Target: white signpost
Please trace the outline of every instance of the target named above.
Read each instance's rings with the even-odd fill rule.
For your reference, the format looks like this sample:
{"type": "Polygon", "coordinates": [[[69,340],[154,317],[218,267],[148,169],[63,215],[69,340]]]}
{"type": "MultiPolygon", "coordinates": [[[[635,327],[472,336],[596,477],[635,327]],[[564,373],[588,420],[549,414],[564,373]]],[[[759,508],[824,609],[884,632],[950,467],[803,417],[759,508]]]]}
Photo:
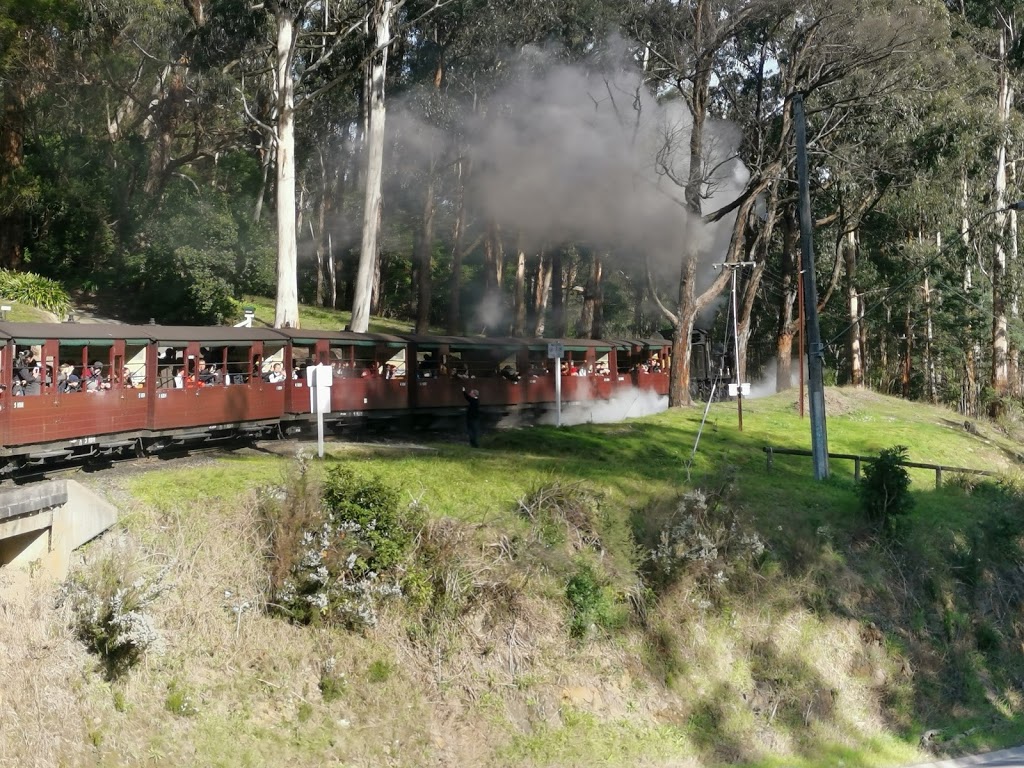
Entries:
{"type": "Polygon", "coordinates": [[[548,343],[548,358],[555,360],[555,383],[556,405],[556,426],[560,427],[561,423],[561,360],[564,355],[564,345],[559,342],[548,343]]]}
{"type": "Polygon", "coordinates": [[[333,371],[332,366],[324,364],[306,367],[306,378],[310,396],[310,410],[317,416],[318,456],[323,459],[324,453],[324,413],[331,411],[331,388],[333,384],[333,371]]]}

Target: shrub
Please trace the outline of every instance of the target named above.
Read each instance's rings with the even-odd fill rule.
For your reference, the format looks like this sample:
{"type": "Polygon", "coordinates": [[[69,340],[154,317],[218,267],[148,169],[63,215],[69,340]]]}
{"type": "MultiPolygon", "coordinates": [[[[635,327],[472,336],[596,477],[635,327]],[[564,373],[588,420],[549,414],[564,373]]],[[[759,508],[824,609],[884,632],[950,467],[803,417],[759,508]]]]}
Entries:
{"type": "Polygon", "coordinates": [[[735,509],[727,502],[723,491],[710,493],[697,489],[683,495],[677,503],[675,512],[660,532],[656,547],[650,551],[645,566],[647,576],[654,588],[665,588],[676,582],[685,573],[699,585],[712,592],[725,585],[732,574],[759,559],[765,551],[765,543],[755,531],[746,531],[735,509]]]}
{"type": "Polygon", "coordinates": [[[305,479],[306,471],[300,462],[300,478],[291,492],[285,492],[283,502],[303,511],[294,513],[278,509],[272,517],[271,556],[273,571],[278,575],[272,608],[303,624],[336,623],[351,629],[374,627],[380,601],[402,594],[400,567],[420,526],[420,516],[416,511],[400,508],[397,491],[377,477],[363,477],[344,467],[331,468],[324,480],[320,506],[315,509],[309,501],[310,487],[305,479]],[[290,530],[280,522],[287,520],[300,525],[290,530]]]}
{"type": "Polygon", "coordinates": [[[898,445],[881,451],[877,460],[868,464],[864,471],[864,479],[860,486],[860,495],[863,509],[869,521],[885,528],[892,529],[895,519],[908,513],[912,507],[913,500],[909,493],[910,477],[902,462],[907,459],[908,451],[906,446],[898,445]]]}
{"type": "Polygon", "coordinates": [[[612,589],[590,563],[580,561],[576,571],[568,581],[565,594],[571,608],[570,621],[570,635],[575,638],[584,638],[592,626],[613,629],[622,626],[628,617],[628,610],[623,601],[619,600],[612,589]]]}
{"type": "Polygon", "coordinates": [[[546,546],[552,547],[568,543],[573,551],[592,549],[598,552],[604,551],[595,520],[600,499],[581,483],[555,482],[538,486],[518,501],[519,513],[534,525],[534,537],[546,546]]]}
{"type": "Polygon", "coordinates": [[[337,659],[332,656],[324,660],[320,665],[318,686],[324,701],[328,703],[341,698],[347,689],[347,683],[344,673],[337,670],[337,659]]]}
{"type": "Polygon", "coordinates": [[[91,651],[99,655],[106,665],[109,677],[114,678],[129,670],[147,651],[159,649],[161,639],[147,610],[166,589],[165,578],[170,567],[156,568],[138,551],[122,546],[104,555],[88,567],[72,572],[65,581],[60,592],[60,602],[70,609],[72,629],[91,651]]]}
{"type": "Polygon", "coordinates": [[[189,689],[177,681],[173,679],[168,686],[168,692],[164,702],[164,708],[172,714],[182,717],[191,717],[198,714],[198,709],[195,703],[195,697],[189,689]]]}

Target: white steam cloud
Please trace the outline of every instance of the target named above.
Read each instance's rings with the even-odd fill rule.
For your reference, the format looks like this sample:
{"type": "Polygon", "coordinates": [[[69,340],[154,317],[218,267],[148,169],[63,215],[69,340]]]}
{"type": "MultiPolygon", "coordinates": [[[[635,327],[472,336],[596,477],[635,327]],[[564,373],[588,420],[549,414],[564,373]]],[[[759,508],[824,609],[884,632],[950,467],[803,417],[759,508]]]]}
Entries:
{"type": "MultiPolygon", "coordinates": [[[[668,406],[668,398],[647,390],[632,388],[618,393],[610,400],[596,400],[564,406],[561,415],[561,425],[566,426],[587,423],[615,423],[630,418],[636,418],[665,411],[668,406]]],[[[538,420],[538,424],[551,425],[556,424],[558,414],[553,410],[549,410],[538,420]]]]}
{"type": "MultiPolygon", "coordinates": [[[[706,285],[713,278],[709,263],[725,258],[734,216],[708,226],[686,211],[681,183],[688,178],[691,116],[681,99],[655,98],[624,42],[612,40],[602,60],[568,65],[535,48],[523,51],[513,82],[486,100],[486,111],[474,119],[457,150],[471,157],[468,195],[478,214],[497,223],[509,240],[519,241],[528,252],[573,242],[604,250],[622,263],[650,261],[666,296],[675,295],[684,255],[695,254],[702,263],[701,278],[706,285]]],[[[706,124],[702,163],[708,180],[702,191],[705,214],[733,201],[748,181],[748,169],[736,158],[740,135],[733,125],[716,120],[706,124]]],[[[422,125],[409,109],[389,116],[389,126],[402,134],[402,151],[436,158],[437,142],[444,140],[435,129],[422,125]]]]}

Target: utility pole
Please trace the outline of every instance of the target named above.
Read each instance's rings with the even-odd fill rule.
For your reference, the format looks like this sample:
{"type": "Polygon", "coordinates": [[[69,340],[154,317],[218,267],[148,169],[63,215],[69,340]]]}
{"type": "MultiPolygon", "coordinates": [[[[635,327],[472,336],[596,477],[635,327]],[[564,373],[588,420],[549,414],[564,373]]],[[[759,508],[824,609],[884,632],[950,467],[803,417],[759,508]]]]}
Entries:
{"type": "Polygon", "coordinates": [[[796,135],[796,159],[799,195],[799,214],[801,233],[801,270],[803,278],[808,364],[808,388],[814,474],[816,480],[826,479],[829,474],[823,375],[823,354],[817,308],[817,293],[814,260],[812,221],[810,204],[806,136],[806,122],[802,94],[796,93],[793,97],[793,112],[796,135]]]}
{"type": "Polygon", "coordinates": [[[714,264],[715,268],[726,268],[731,270],[731,301],[734,345],[733,374],[736,391],[738,414],[738,431],[743,432],[743,418],[742,409],[743,385],[739,379],[739,359],[736,286],[737,269],[748,266],[756,266],[756,262],[752,261],[738,262],[722,263],[714,264]]]}

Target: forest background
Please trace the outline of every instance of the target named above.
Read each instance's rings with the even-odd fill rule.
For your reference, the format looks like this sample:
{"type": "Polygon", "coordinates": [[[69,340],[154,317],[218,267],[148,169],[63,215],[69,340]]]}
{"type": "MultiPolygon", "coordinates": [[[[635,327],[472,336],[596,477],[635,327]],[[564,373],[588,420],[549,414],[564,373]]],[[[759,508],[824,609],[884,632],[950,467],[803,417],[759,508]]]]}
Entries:
{"type": "Polygon", "coordinates": [[[232,321],[246,295],[276,296],[276,324],[298,326],[298,301],[352,310],[352,329],[364,331],[370,314],[411,319],[411,331],[520,336],[646,338],[660,332],[674,339],[671,402],[688,402],[689,340],[695,326],[726,336],[730,270],[711,267],[724,262],[755,262],[736,273],[740,381],[771,373],[778,389],[793,385],[800,263],[792,96],[803,94],[808,120],[818,290],[826,370],[831,380],[956,406],[964,413],[998,412],[1022,394],[1021,265],[1017,216],[1023,137],[1018,84],[1024,65],[1019,20],[1024,4],[1008,0],[268,0],[0,0],[0,268],[38,273],[94,298],[126,320],[191,323],[232,321]]]}

